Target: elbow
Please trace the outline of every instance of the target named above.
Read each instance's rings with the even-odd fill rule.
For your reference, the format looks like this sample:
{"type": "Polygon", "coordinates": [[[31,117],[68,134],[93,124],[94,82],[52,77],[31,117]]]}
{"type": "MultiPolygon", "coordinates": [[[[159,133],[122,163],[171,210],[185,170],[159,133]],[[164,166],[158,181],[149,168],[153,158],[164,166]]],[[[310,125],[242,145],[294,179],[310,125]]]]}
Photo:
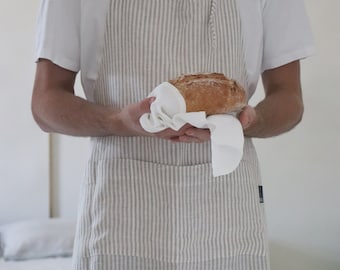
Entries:
{"type": "Polygon", "coordinates": [[[44,108],[43,102],[39,101],[39,99],[33,95],[31,102],[31,112],[34,120],[41,130],[47,133],[53,132],[49,126],[46,122],[45,118],[44,117],[44,111],[43,106],[44,108]]]}
{"type": "Polygon", "coordinates": [[[302,121],[304,113],[304,105],[302,100],[300,100],[297,111],[297,123],[295,124],[299,124],[302,121]]]}
{"type": "Polygon", "coordinates": [[[301,122],[302,122],[304,114],[304,105],[302,100],[300,98],[297,103],[295,107],[295,111],[292,123],[292,128],[296,127],[301,122]]]}
{"type": "Polygon", "coordinates": [[[47,133],[51,132],[52,131],[49,127],[45,122],[43,118],[39,112],[35,107],[33,104],[31,108],[33,118],[34,120],[41,130],[47,133]]]}

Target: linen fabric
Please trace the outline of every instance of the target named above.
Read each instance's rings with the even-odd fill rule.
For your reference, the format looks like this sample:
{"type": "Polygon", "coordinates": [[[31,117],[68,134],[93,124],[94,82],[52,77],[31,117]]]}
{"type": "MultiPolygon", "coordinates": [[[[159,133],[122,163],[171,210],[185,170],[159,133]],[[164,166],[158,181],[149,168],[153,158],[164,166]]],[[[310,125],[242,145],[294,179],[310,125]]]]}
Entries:
{"type": "MultiPolygon", "coordinates": [[[[258,191],[261,181],[257,157],[251,139],[245,138],[243,157],[238,168],[228,176],[212,177],[211,166],[210,143],[194,144],[174,144],[167,141],[151,137],[129,137],[109,136],[91,139],[92,150],[81,191],[77,232],[74,253],[74,269],[167,270],[221,269],[262,270],[269,269],[265,219],[258,191]]],[[[246,90],[250,99],[254,91],[260,74],[265,69],[272,68],[309,55],[314,50],[301,0],[281,0],[256,1],[252,0],[180,0],[176,1],[160,0],[137,1],[129,0],[81,1],[51,0],[43,2],[36,58],[46,58],[67,69],[81,71],[83,86],[88,100],[120,109],[130,103],[139,101],[146,97],[155,86],[181,74],[201,72],[220,72],[238,81],[246,90]],[[292,23],[284,23],[282,16],[273,17],[272,12],[277,13],[283,10],[290,11],[292,23]],[[280,39],[280,32],[291,31],[295,40],[280,39]],[[70,49],[66,48],[65,42],[70,42],[70,49]],[[75,10],[63,13],[64,9],[75,10]]]]}

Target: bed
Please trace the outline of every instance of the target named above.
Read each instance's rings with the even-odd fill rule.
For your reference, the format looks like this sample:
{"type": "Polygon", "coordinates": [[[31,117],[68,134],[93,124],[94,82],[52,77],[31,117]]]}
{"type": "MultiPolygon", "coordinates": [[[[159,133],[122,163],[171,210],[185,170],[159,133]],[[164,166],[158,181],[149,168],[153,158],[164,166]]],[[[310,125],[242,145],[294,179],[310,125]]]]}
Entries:
{"type": "Polygon", "coordinates": [[[50,219],[28,220],[2,225],[0,227],[0,270],[71,270],[73,245],[75,230],[75,222],[70,220],[55,218],[50,219]]]}

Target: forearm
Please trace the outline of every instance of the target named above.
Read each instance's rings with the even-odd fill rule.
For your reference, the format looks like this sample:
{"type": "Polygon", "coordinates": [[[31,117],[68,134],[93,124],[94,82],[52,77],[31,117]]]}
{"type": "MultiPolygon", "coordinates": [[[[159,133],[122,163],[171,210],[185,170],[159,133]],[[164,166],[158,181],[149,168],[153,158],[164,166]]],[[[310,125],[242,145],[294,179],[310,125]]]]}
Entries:
{"type": "Polygon", "coordinates": [[[33,95],[32,110],[35,120],[44,131],[48,132],[52,132],[75,136],[105,136],[114,134],[121,130],[121,124],[117,115],[118,112],[110,107],[93,104],[69,92],[61,90],[47,91],[37,97],[33,95]]]}
{"type": "Polygon", "coordinates": [[[261,102],[255,107],[256,116],[254,121],[244,131],[245,136],[250,137],[254,137],[263,138],[275,136],[279,135],[292,129],[301,121],[303,113],[303,104],[301,96],[288,93],[284,89],[281,91],[277,91],[268,96],[261,102]]]}
{"type": "Polygon", "coordinates": [[[281,134],[290,130],[300,122],[303,114],[303,106],[302,93],[300,79],[300,66],[299,61],[294,61],[285,65],[262,72],[262,80],[265,93],[265,98],[254,108],[248,107],[241,113],[239,117],[244,129],[245,136],[262,138],[275,136],[281,134]]]}
{"type": "Polygon", "coordinates": [[[46,59],[39,59],[37,66],[31,104],[33,116],[40,127],[47,132],[52,132],[75,136],[101,136],[116,135],[129,136],[141,134],[137,121],[133,118],[134,114],[138,116],[148,109],[149,105],[145,103],[142,109],[140,103],[129,107],[125,112],[116,110],[111,107],[92,103],[80,97],[74,95],[74,85],[77,73],[63,68],[46,59]]]}

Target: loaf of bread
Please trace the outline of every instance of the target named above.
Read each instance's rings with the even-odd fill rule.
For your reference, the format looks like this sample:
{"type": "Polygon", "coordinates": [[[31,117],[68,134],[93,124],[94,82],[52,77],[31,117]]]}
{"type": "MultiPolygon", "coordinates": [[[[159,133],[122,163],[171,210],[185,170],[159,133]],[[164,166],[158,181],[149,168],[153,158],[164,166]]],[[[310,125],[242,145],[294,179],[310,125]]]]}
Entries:
{"type": "Polygon", "coordinates": [[[186,112],[192,112],[205,111],[207,115],[227,113],[241,110],[246,104],[246,94],[243,88],[234,80],[228,78],[224,75],[220,73],[202,73],[200,74],[183,75],[176,79],[171,80],[168,82],[176,87],[184,98],[186,105],[186,112]]]}

